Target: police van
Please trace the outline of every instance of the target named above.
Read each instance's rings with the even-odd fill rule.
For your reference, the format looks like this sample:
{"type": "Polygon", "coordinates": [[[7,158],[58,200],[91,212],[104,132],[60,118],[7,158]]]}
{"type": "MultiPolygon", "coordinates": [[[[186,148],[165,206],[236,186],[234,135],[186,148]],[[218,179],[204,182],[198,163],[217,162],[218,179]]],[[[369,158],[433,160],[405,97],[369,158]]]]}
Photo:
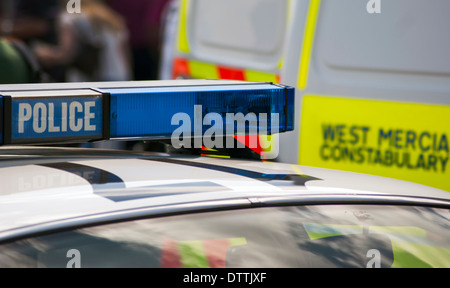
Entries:
{"type": "Polygon", "coordinates": [[[417,0],[388,1],[384,0],[288,0],[284,1],[274,0],[223,1],[217,0],[178,0],[175,17],[169,18],[167,45],[173,47],[164,55],[163,70],[171,69],[171,78],[193,78],[230,79],[279,83],[296,87],[294,131],[279,136],[278,161],[367,173],[411,181],[450,191],[449,143],[450,129],[450,39],[448,35],[450,2],[446,0],[427,1],[417,0]]]}

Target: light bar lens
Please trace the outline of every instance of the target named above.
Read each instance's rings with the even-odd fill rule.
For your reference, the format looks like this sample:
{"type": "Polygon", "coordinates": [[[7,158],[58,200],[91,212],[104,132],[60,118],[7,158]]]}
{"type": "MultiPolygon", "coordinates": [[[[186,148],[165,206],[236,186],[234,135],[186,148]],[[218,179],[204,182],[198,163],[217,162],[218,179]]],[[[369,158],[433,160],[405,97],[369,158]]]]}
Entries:
{"type": "Polygon", "coordinates": [[[202,135],[213,126],[220,122],[222,127],[216,135],[263,134],[269,134],[293,130],[294,116],[294,88],[267,83],[207,84],[203,81],[184,85],[179,83],[173,86],[157,86],[153,83],[147,87],[130,87],[122,86],[113,88],[103,87],[107,82],[95,84],[103,86],[85,88],[34,90],[13,90],[0,93],[0,144],[49,144],[61,142],[81,142],[112,139],[141,139],[170,138],[180,126],[179,115],[184,116],[183,129],[192,132],[192,136],[202,135]]]}
{"type": "MultiPolygon", "coordinates": [[[[241,113],[244,117],[252,113],[257,118],[256,125],[264,121],[260,116],[265,114],[268,116],[264,123],[267,127],[267,132],[270,133],[274,130],[281,132],[293,130],[293,121],[294,91],[270,84],[260,84],[258,85],[238,85],[228,86],[224,85],[168,88],[141,88],[119,89],[104,89],[111,94],[111,127],[110,132],[112,138],[140,137],[144,135],[150,137],[170,137],[178,126],[172,124],[174,115],[182,113],[190,120],[190,131],[203,134],[212,125],[201,125],[199,132],[198,120],[203,124],[204,119],[209,115],[220,115],[222,123],[227,123],[226,115],[241,113]],[[278,114],[278,121],[276,128],[271,120],[270,114],[278,114]]],[[[251,127],[251,123],[246,121],[246,131],[255,131],[255,127],[251,127]]],[[[234,131],[238,131],[237,121],[234,125],[234,131]]],[[[227,133],[224,125],[223,134],[227,133]]]]}

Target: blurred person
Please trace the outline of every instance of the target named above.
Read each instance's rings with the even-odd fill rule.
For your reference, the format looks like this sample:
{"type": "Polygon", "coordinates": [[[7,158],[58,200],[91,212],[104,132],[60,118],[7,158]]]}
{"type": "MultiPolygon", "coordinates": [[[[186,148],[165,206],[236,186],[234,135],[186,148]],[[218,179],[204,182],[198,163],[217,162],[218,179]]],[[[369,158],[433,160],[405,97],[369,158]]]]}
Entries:
{"type": "Polygon", "coordinates": [[[36,39],[39,39],[51,42],[54,40],[54,23],[56,19],[59,0],[0,0],[0,19],[2,36],[7,36],[14,37],[26,42],[36,39]]]}
{"type": "MultiPolygon", "coordinates": [[[[2,49],[3,57],[11,57],[11,50],[4,47],[11,47],[18,52],[26,62],[28,67],[30,67],[32,75],[31,82],[47,82],[51,79],[62,79],[64,68],[55,66],[50,69],[43,71],[36,61],[35,57],[30,50],[30,44],[37,40],[52,43],[56,43],[55,23],[58,9],[58,0],[0,0],[0,31],[4,41],[2,49]]],[[[3,59],[3,76],[7,76],[8,71],[5,71],[6,64],[3,59]]],[[[17,64],[19,68],[21,64],[17,64]]]]}
{"type": "Polygon", "coordinates": [[[39,82],[38,74],[39,68],[30,50],[29,51],[22,41],[13,40],[0,37],[0,84],[15,84],[39,82]]]}
{"type": "Polygon", "coordinates": [[[129,51],[127,43],[128,33],[124,22],[119,15],[99,0],[81,0],[81,13],[68,13],[66,6],[68,2],[62,0],[58,20],[58,41],[56,45],[44,43],[38,43],[34,45],[34,51],[43,67],[50,67],[58,65],[67,65],[65,81],[78,81],[124,81],[132,79],[129,51]]]}
{"type": "Polygon", "coordinates": [[[108,0],[107,3],[116,11],[123,16],[126,22],[130,35],[129,41],[132,53],[133,72],[135,80],[154,80],[158,79],[158,72],[160,63],[161,45],[161,34],[164,12],[171,0],[108,0]]]}

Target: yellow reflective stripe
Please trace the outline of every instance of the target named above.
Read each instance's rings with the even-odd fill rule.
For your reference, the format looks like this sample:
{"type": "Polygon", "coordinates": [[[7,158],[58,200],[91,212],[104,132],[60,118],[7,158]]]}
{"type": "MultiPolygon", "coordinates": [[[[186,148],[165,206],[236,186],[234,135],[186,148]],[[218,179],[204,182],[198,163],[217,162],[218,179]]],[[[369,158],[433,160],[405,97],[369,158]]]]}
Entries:
{"type": "Polygon", "coordinates": [[[233,238],[229,239],[230,243],[230,247],[244,245],[248,244],[247,243],[246,238],[244,237],[240,237],[242,238],[233,238]]]}
{"type": "Polygon", "coordinates": [[[427,238],[427,232],[423,229],[417,227],[405,226],[375,226],[370,228],[370,232],[378,233],[386,235],[391,239],[392,246],[394,257],[393,267],[404,268],[415,268],[438,267],[450,267],[450,249],[429,244],[430,242],[427,238]]]}
{"type": "Polygon", "coordinates": [[[215,149],[204,147],[202,147],[202,150],[207,151],[212,151],[217,152],[217,150],[215,149]]]}
{"type": "MultiPolygon", "coordinates": [[[[194,240],[192,241],[182,241],[178,242],[181,263],[183,268],[209,268],[209,264],[207,256],[205,251],[204,244],[203,240],[194,240]]],[[[230,247],[248,244],[245,237],[241,237],[239,238],[228,238],[229,246],[230,247]]],[[[225,257],[225,255],[222,256],[225,257]]]]}
{"type": "MultiPolygon", "coordinates": [[[[287,0],[286,19],[285,25],[286,25],[285,30],[286,32],[291,21],[293,14],[292,16],[293,11],[292,6],[292,0],[287,0]]],[[[280,72],[283,67],[285,59],[285,56],[283,55],[282,54],[278,62],[277,67],[280,70],[280,72]]]]}
{"type": "Polygon", "coordinates": [[[277,76],[273,74],[263,72],[246,70],[244,72],[244,76],[246,81],[257,81],[268,82],[277,83],[278,81],[277,76]]]}
{"type": "Polygon", "coordinates": [[[276,148],[277,143],[279,143],[278,137],[280,137],[276,134],[271,134],[273,135],[259,135],[259,139],[263,157],[262,159],[263,161],[269,158],[269,159],[273,159],[277,157],[277,146],[276,148]]]}
{"type": "Polygon", "coordinates": [[[291,165],[291,167],[298,175],[303,176],[304,174],[300,168],[298,167],[300,166],[295,165],[291,165]]]}
{"type": "Polygon", "coordinates": [[[189,53],[190,51],[187,34],[187,16],[189,4],[189,0],[181,0],[180,6],[180,10],[178,28],[178,40],[177,42],[178,50],[183,53],[189,53]]]}
{"type": "Polygon", "coordinates": [[[205,154],[201,154],[202,157],[218,158],[224,158],[228,159],[232,157],[231,156],[223,155],[206,154],[205,154]]]}
{"type": "Polygon", "coordinates": [[[423,229],[417,227],[401,226],[371,226],[370,228],[370,232],[380,233],[387,234],[394,234],[409,235],[425,237],[427,232],[423,229]]]}
{"type": "Polygon", "coordinates": [[[362,234],[363,227],[359,225],[351,225],[329,224],[305,223],[304,222],[304,227],[307,233],[311,240],[335,236],[353,234],[362,234]]]}
{"type": "Polygon", "coordinates": [[[307,79],[309,71],[310,58],[314,39],[316,24],[320,6],[320,0],[310,0],[310,4],[309,6],[305,29],[302,49],[299,67],[299,72],[298,85],[299,89],[305,89],[307,84],[307,79]]]}
{"type": "Polygon", "coordinates": [[[191,73],[190,77],[201,79],[220,79],[219,73],[217,68],[216,65],[212,64],[206,63],[191,60],[189,61],[188,61],[190,73],[191,73]]]}
{"type": "MultiPolygon", "coordinates": [[[[328,237],[333,236],[353,234],[357,234],[362,233],[363,226],[359,225],[326,224],[310,223],[304,223],[304,226],[307,232],[311,239],[316,239],[328,237]]],[[[417,227],[407,226],[369,226],[369,233],[376,233],[383,234],[389,236],[392,240],[405,241],[410,241],[408,242],[417,241],[421,239],[425,239],[427,232],[423,229],[417,227]]],[[[296,165],[292,165],[292,169],[293,167],[296,172],[301,172],[296,165]]]]}
{"type": "Polygon", "coordinates": [[[281,56],[277,65],[277,67],[280,71],[283,67],[284,63],[284,56],[281,56]]]}
{"type": "Polygon", "coordinates": [[[203,243],[200,241],[187,241],[183,242],[180,242],[179,245],[180,256],[182,265],[185,268],[204,268],[209,266],[204,249],[203,248],[203,243]]]}
{"type": "MultiPolygon", "coordinates": [[[[220,79],[219,66],[214,64],[192,60],[187,60],[191,77],[201,79],[220,79]]],[[[250,70],[242,70],[244,74],[245,81],[254,81],[278,83],[279,79],[277,75],[270,73],[258,71],[250,70]]]]}
{"type": "Polygon", "coordinates": [[[392,241],[392,245],[394,256],[394,261],[391,267],[402,268],[446,268],[450,267],[450,248],[439,247],[428,245],[405,242],[406,241],[392,241]]]}
{"type": "MultiPolygon", "coordinates": [[[[425,268],[429,267],[444,268],[450,267],[450,248],[430,245],[426,237],[427,233],[424,229],[408,226],[370,226],[369,232],[383,234],[387,236],[391,239],[394,261],[391,267],[404,268],[425,268]]],[[[309,237],[313,240],[327,237],[352,234],[358,234],[362,233],[362,226],[354,225],[323,224],[313,223],[304,223],[305,229],[309,237]]]]}

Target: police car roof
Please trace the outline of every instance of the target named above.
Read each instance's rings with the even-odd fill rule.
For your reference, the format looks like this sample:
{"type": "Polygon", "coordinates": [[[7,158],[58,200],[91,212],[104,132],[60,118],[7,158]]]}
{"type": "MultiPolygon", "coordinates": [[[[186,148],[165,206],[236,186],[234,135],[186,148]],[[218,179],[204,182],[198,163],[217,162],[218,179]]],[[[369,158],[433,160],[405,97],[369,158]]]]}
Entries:
{"type": "Polygon", "coordinates": [[[19,147],[1,147],[0,152],[0,240],[40,231],[124,218],[195,210],[270,205],[282,205],[289,203],[324,204],[337,203],[413,204],[449,207],[450,203],[450,194],[444,191],[416,184],[380,177],[272,162],[268,162],[189,157],[176,157],[151,153],[136,153],[109,150],[69,148],[19,147]]]}

